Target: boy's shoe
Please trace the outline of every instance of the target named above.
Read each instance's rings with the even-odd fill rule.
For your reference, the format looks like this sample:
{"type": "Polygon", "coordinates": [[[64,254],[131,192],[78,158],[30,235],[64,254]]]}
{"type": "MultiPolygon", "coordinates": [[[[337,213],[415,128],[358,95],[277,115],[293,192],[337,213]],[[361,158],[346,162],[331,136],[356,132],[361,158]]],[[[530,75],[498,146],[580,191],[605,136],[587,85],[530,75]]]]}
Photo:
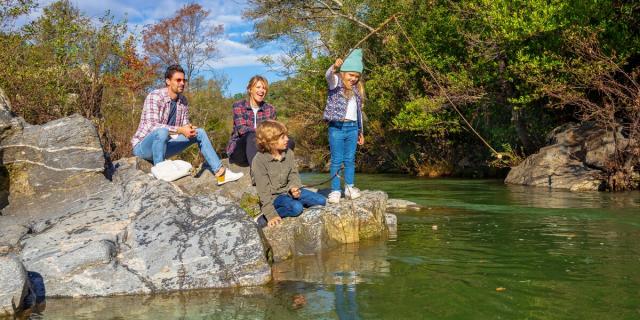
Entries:
{"type": "Polygon", "coordinates": [[[267,227],[268,221],[264,215],[262,214],[260,214],[254,218],[255,223],[261,228],[267,227]]]}
{"type": "Polygon", "coordinates": [[[225,173],[220,176],[216,177],[218,186],[225,184],[225,183],[235,181],[243,177],[245,175],[241,172],[234,172],[227,168],[225,168],[225,173]]]}
{"type": "Polygon", "coordinates": [[[333,191],[328,194],[327,201],[328,203],[332,203],[336,204],[339,203],[341,195],[340,191],[333,191]]]}
{"type": "Polygon", "coordinates": [[[361,195],[361,193],[359,189],[355,187],[351,186],[345,186],[345,198],[350,199],[356,199],[360,197],[361,195]]]}

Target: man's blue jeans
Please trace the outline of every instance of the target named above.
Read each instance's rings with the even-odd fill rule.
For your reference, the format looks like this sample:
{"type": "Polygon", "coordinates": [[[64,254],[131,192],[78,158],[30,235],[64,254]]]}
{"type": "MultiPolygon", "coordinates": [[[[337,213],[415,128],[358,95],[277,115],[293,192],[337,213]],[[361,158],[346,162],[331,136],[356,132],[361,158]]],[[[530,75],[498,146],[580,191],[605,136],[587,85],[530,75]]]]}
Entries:
{"type": "Polygon", "coordinates": [[[207,163],[214,173],[222,167],[221,161],[213,148],[205,130],[201,128],[196,129],[196,136],[192,138],[187,138],[183,135],[178,135],[176,139],[171,139],[168,128],[159,128],[150,133],[134,147],[133,154],[138,157],[148,160],[152,160],[154,165],[159,163],[170,157],[183,151],[193,143],[198,143],[199,148],[207,163]]]}
{"type": "Polygon", "coordinates": [[[310,191],[306,189],[301,189],[301,193],[299,198],[295,199],[288,194],[284,194],[280,195],[274,200],[273,204],[279,216],[283,218],[288,217],[294,217],[298,216],[303,212],[303,208],[318,205],[326,205],[326,198],[318,193],[310,191]]]}
{"type": "Polygon", "coordinates": [[[340,178],[335,175],[344,163],[344,170],[343,174],[346,185],[353,186],[355,178],[355,157],[357,145],[358,133],[358,126],[356,121],[341,122],[333,121],[329,123],[329,141],[331,157],[330,173],[333,178],[331,181],[331,187],[332,191],[340,191],[340,178]]]}

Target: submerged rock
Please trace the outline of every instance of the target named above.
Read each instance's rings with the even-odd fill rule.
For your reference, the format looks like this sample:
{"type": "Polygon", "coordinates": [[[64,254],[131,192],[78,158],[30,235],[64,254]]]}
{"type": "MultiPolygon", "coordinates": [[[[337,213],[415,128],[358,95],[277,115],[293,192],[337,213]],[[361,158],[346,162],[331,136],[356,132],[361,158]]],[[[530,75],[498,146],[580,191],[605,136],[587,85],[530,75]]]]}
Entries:
{"type": "Polygon", "coordinates": [[[548,145],[540,149],[539,152],[528,157],[519,165],[511,169],[504,183],[567,189],[574,191],[598,191],[604,188],[605,177],[603,169],[614,154],[615,148],[615,140],[619,144],[627,143],[625,137],[618,131],[614,133],[597,127],[589,123],[579,124],[572,123],[558,127],[549,134],[548,145]]]}
{"type": "Polygon", "coordinates": [[[400,199],[389,199],[387,202],[387,210],[400,212],[405,211],[412,210],[412,211],[421,209],[421,206],[414,202],[406,200],[400,199]]]}

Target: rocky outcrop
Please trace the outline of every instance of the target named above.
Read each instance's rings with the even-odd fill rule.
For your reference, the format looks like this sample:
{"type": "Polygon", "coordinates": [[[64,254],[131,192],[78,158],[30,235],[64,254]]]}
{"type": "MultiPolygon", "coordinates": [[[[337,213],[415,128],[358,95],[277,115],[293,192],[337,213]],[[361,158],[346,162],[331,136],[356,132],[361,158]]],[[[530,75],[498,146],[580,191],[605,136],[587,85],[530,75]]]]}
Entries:
{"type": "Polygon", "coordinates": [[[14,313],[22,308],[22,303],[28,292],[28,286],[27,273],[20,261],[14,256],[0,256],[0,316],[5,315],[13,315],[14,313]]]}
{"type": "MultiPolygon", "coordinates": [[[[36,275],[46,289],[46,296],[99,296],[164,292],[180,290],[262,285],[272,279],[268,253],[280,259],[302,254],[312,254],[341,243],[350,243],[387,233],[386,194],[379,192],[365,192],[363,197],[352,202],[344,201],[339,205],[309,209],[299,218],[286,220],[279,226],[260,230],[252,219],[238,204],[257,193],[251,183],[248,170],[234,167],[234,171],[244,170],[246,176],[239,181],[218,187],[212,174],[208,170],[170,183],[158,180],[141,170],[134,158],[119,160],[109,171],[109,180],[104,175],[105,161],[96,130],[90,121],[76,115],[38,126],[29,125],[12,115],[0,91],[0,154],[5,199],[0,216],[0,257],[14,257],[12,271],[3,274],[30,285],[29,278],[18,274],[36,275]]],[[[2,287],[0,292],[21,301],[15,290],[2,287]]],[[[5,307],[7,298],[0,295],[0,301],[5,307]]]]}
{"type": "Polygon", "coordinates": [[[599,128],[589,123],[577,124],[572,123],[561,126],[553,130],[548,136],[548,145],[540,149],[539,152],[528,157],[519,165],[511,169],[504,183],[567,189],[574,191],[592,191],[603,190],[605,177],[602,169],[613,155],[615,148],[615,140],[619,144],[624,144],[626,140],[619,131],[615,133],[599,128]]]}
{"type": "Polygon", "coordinates": [[[386,206],[387,195],[382,192],[364,191],[362,197],[355,200],[344,200],[337,204],[330,204],[325,207],[315,207],[307,209],[299,216],[293,219],[289,218],[283,219],[281,223],[275,226],[263,229],[264,234],[271,247],[275,261],[281,261],[296,256],[314,254],[326,249],[334,247],[340,244],[353,243],[385,234],[388,231],[384,214],[386,206]]]}
{"type": "Polygon", "coordinates": [[[149,293],[188,289],[230,287],[262,284],[270,281],[270,269],[265,256],[265,249],[254,222],[234,203],[220,195],[189,197],[169,183],[159,181],[136,169],[133,163],[123,161],[118,163],[111,182],[107,181],[93,188],[93,194],[87,198],[80,198],[69,192],[69,197],[76,200],[54,208],[63,212],[46,215],[52,218],[33,223],[31,232],[20,241],[20,254],[26,269],[40,273],[44,279],[48,296],[98,296],[120,294],[149,293]]]}

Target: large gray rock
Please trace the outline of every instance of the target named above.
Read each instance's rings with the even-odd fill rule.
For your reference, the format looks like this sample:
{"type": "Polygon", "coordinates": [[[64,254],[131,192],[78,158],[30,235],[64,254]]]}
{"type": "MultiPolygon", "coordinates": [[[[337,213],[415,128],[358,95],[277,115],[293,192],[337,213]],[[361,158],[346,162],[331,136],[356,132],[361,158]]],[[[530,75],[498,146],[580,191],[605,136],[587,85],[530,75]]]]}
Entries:
{"type": "Polygon", "coordinates": [[[34,234],[23,238],[21,255],[27,270],[39,272],[44,278],[48,296],[100,296],[118,294],[151,293],[187,289],[212,288],[259,285],[270,281],[271,275],[263,244],[255,223],[235,204],[226,198],[218,195],[188,197],[172,184],[160,181],[136,169],[134,163],[121,161],[113,176],[113,182],[105,181],[89,199],[79,199],[70,194],[76,201],[67,204],[64,215],[53,214],[51,219],[34,224],[34,234]]]}
{"type": "Polygon", "coordinates": [[[354,243],[364,239],[368,239],[382,236],[386,234],[388,230],[385,217],[385,213],[387,197],[386,193],[378,191],[364,191],[362,197],[355,200],[344,200],[337,204],[330,204],[325,207],[314,207],[307,209],[299,216],[295,218],[285,218],[279,225],[264,228],[263,232],[272,250],[274,261],[281,261],[296,256],[315,254],[325,249],[336,247],[340,244],[354,243]]]}
{"type": "Polygon", "coordinates": [[[90,121],[78,115],[74,115],[41,125],[25,126],[19,130],[14,130],[0,141],[1,162],[8,172],[9,186],[9,202],[20,201],[31,202],[35,196],[41,199],[48,197],[55,193],[59,194],[70,188],[74,188],[92,181],[96,176],[101,177],[104,170],[105,161],[103,151],[94,126],[90,121]]]}
{"type": "Polygon", "coordinates": [[[22,309],[22,302],[28,291],[28,280],[27,273],[21,262],[14,256],[0,256],[0,316],[5,315],[11,315],[22,309]]]}
{"type": "Polygon", "coordinates": [[[540,148],[539,152],[528,157],[519,165],[511,169],[504,183],[567,189],[574,191],[595,191],[603,189],[606,178],[602,169],[614,154],[616,139],[619,144],[625,144],[626,140],[619,131],[615,133],[597,127],[588,123],[583,124],[569,124],[558,127],[549,134],[547,147],[540,148]]]}

